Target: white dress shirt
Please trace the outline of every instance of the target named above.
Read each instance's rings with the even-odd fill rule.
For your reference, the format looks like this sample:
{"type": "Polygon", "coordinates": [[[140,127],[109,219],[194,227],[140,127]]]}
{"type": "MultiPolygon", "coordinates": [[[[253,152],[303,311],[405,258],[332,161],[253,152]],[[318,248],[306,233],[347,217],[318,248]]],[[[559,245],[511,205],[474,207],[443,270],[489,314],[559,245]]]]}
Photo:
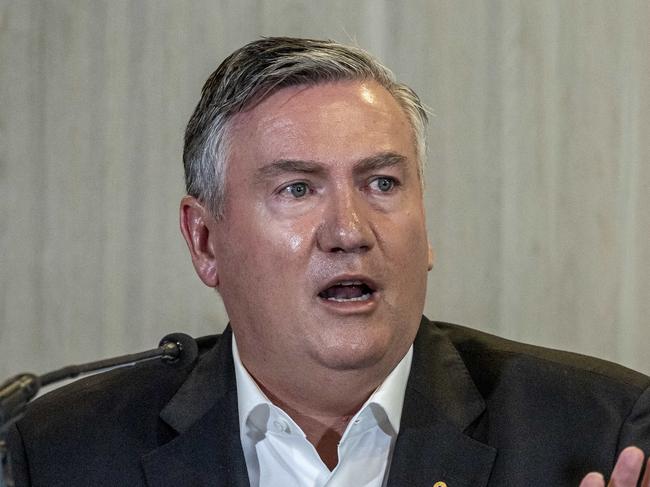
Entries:
{"type": "Polygon", "coordinates": [[[332,471],[323,463],[315,448],[307,439],[300,427],[280,408],[271,403],[244,367],[239,356],[234,335],[232,348],[236,377],[241,441],[248,472],[251,487],[381,487],[386,485],[393,449],[399,428],[406,385],[410,371],[412,359],[412,347],[391,373],[370,397],[349,423],[338,446],[338,464],[332,471]]]}

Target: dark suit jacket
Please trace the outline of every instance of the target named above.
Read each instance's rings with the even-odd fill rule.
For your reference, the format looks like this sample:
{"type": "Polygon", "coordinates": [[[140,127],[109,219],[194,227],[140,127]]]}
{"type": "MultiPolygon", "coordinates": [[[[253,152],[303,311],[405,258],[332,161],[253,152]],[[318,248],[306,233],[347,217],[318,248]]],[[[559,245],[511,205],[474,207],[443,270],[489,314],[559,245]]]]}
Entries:
{"type": "MultiPolygon", "coordinates": [[[[583,475],[592,469],[610,473],[619,450],[632,442],[650,452],[650,379],[643,375],[599,360],[515,343],[462,327],[423,320],[415,342],[412,369],[406,391],[401,426],[389,474],[389,486],[429,487],[442,479],[449,487],[512,486],[577,486],[583,475]]],[[[51,393],[36,401],[9,436],[17,486],[57,487],[96,486],[248,486],[247,473],[239,438],[236,386],[231,351],[231,333],[228,329],[223,335],[201,340],[202,353],[196,365],[181,370],[156,362],[94,376],[51,393]]]]}

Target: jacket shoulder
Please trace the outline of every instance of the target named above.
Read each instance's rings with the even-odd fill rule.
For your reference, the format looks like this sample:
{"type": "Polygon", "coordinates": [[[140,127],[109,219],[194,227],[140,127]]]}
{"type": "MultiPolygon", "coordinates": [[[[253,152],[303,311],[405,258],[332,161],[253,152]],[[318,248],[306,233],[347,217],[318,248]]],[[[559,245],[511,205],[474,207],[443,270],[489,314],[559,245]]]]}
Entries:
{"type": "MultiPolygon", "coordinates": [[[[24,479],[28,473],[44,485],[84,485],[84,476],[92,472],[115,472],[116,476],[133,479],[140,476],[140,456],[173,439],[178,434],[160,418],[160,413],[185,382],[195,367],[215,349],[220,340],[220,334],[197,339],[199,358],[191,363],[178,366],[154,360],[93,375],[56,389],[38,398],[29,404],[24,415],[10,430],[8,441],[14,467],[19,479],[24,479]],[[66,478],[69,483],[51,480],[66,478]]],[[[108,476],[105,482],[92,485],[113,485],[108,476]]],[[[134,480],[131,485],[141,485],[134,480]]],[[[24,481],[16,485],[28,484],[24,481]]]]}
{"type": "Polygon", "coordinates": [[[41,396],[28,406],[27,415],[33,419],[41,413],[51,420],[53,413],[78,416],[80,412],[99,407],[101,412],[114,411],[122,407],[132,409],[137,408],[139,403],[149,406],[161,400],[163,405],[177,390],[201,357],[218,344],[221,335],[211,335],[195,339],[198,346],[198,358],[191,363],[178,367],[160,360],[151,360],[130,366],[120,367],[79,379],[67,385],[55,389],[41,396]]]}
{"type": "Polygon", "coordinates": [[[503,374],[517,375],[527,379],[542,378],[541,383],[558,379],[560,384],[565,383],[577,384],[584,383],[593,383],[601,387],[620,393],[626,391],[633,395],[637,395],[650,386],[650,378],[642,373],[608,361],[576,353],[536,346],[505,339],[485,332],[454,324],[442,322],[431,322],[431,325],[437,327],[453,344],[473,376],[479,377],[478,383],[495,383],[503,374]]]}

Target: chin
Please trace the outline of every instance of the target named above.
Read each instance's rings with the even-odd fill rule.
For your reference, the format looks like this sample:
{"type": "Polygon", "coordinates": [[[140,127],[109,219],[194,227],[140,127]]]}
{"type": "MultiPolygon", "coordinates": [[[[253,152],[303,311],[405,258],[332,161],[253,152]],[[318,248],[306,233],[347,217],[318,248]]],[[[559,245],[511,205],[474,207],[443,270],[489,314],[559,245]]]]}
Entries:
{"type": "Polygon", "coordinates": [[[390,359],[398,344],[384,338],[376,337],[349,337],[347,340],[340,337],[333,343],[326,345],[323,341],[320,347],[316,350],[317,356],[317,360],[329,368],[340,371],[349,370],[349,371],[373,368],[390,359]]]}

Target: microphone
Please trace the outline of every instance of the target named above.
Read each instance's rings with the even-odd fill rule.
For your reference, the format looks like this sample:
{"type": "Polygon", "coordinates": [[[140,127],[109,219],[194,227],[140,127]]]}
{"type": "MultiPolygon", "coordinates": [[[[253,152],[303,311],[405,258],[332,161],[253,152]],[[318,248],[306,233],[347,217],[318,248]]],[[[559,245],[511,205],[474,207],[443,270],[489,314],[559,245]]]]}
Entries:
{"type": "Polygon", "coordinates": [[[41,382],[38,376],[30,373],[24,373],[9,379],[0,386],[0,435],[7,425],[11,424],[12,419],[20,416],[24,411],[25,406],[37,393],[41,386],[41,382]]]}
{"type": "Polygon", "coordinates": [[[176,351],[175,355],[172,357],[166,357],[166,363],[178,368],[182,368],[193,364],[196,360],[199,354],[197,341],[192,337],[186,334],[177,332],[169,334],[162,338],[159,344],[159,348],[170,347],[176,351]]]}
{"type": "Polygon", "coordinates": [[[165,336],[160,342],[158,348],[78,365],[71,365],[39,376],[29,373],[19,374],[0,385],[0,435],[22,415],[28,402],[37,394],[40,388],[57,382],[93,372],[136,365],[143,362],[159,359],[172,366],[182,368],[193,364],[198,356],[198,346],[196,340],[184,333],[173,333],[165,336]]]}

